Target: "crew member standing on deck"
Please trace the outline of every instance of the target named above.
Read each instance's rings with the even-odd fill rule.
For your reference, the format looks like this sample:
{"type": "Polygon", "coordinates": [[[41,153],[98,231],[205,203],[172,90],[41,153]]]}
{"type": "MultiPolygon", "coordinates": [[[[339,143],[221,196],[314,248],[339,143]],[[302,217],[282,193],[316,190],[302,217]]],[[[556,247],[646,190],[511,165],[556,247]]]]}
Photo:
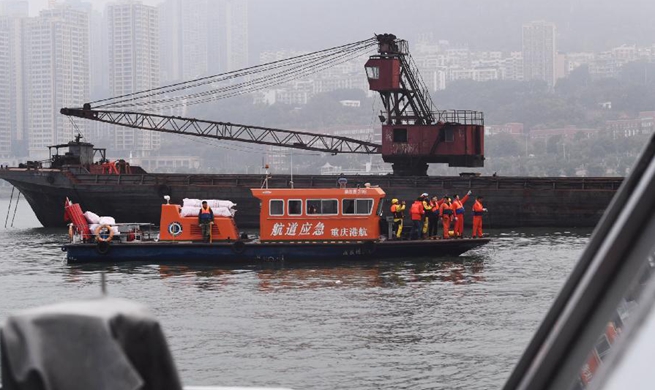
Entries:
{"type": "Polygon", "coordinates": [[[424,193],[420,196],[422,197],[422,202],[423,208],[425,212],[423,225],[422,230],[422,238],[427,238],[429,229],[430,219],[429,217],[433,212],[432,206],[429,197],[428,193],[424,193]]]}
{"type": "Polygon", "coordinates": [[[444,201],[441,205],[439,214],[442,219],[443,234],[443,238],[446,239],[450,238],[449,233],[450,229],[451,221],[453,217],[453,212],[452,207],[451,198],[445,195],[444,201]]]}
{"type": "Polygon", "coordinates": [[[464,216],[465,210],[464,205],[468,199],[472,192],[469,190],[465,196],[460,199],[459,195],[455,195],[455,198],[453,202],[453,209],[456,219],[454,227],[454,235],[458,238],[462,238],[464,233],[464,216]]]}
{"type": "Polygon", "coordinates": [[[439,208],[443,200],[441,201],[438,200],[437,196],[433,196],[430,202],[432,209],[428,216],[429,222],[428,233],[428,237],[436,237],[438,234],[439,210],[439,208]]]}
{"type": "Polygon", "coordinates": [[[478,196],[474,204],[473,209],[473,226],[472,237],[474,238],[478,237],[482,238],[483,236],[482,226],[482,222],[483,214],[488,210],[483,207],[483,203],[484,197],[482,196],[478,196]]]}
{"type": "Polygon", "coordinates": [[[412,229],[410,238],[413,240],[419,239],[421,235],[422,225],[422,220],[425,213],[422,202],[423,202],[423,198],[419,197],[412,205],[410,209],[410,213],[412,221],[412,229]]]}
{"type": "Polygon", "coordinates": [[[406,208],[406,203],[403,201],[399,203],[398,199],[392,199],[391,212],[393,215],[393,229],[396,240],[401,238],[404,221],[404,212],[406,208]]]}
{"type": "Polygon", "coordinates": [[[204,242],[209,242],[211,233],[211,225],[214,221],[214,217],[212,209],[208,205],[206,201],[202,201],[202,206],[198,215],[199,223],[202,233],[202,237],[204,242]]]}

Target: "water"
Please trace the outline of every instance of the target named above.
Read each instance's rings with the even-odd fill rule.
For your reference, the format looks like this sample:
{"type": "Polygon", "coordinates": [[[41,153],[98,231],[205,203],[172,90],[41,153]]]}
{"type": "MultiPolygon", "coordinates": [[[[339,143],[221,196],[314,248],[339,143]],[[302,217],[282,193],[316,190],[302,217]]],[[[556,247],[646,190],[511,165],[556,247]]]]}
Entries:
{"type": "MultiPolygon", "coordinates": [[[[16,310],[67,300],[99,296],[100,270],[108,270],[108,291],[111,296],[132,299],[148,305],[162,324],[184,385],[251,386],[281,386],[296,389],[392,389],[500,389],[590,237],[591,230],[526,229],[519,232],[493,230],[494,244],[442,262],[403,262],[317,268],[241,269],[131,264],[107,267],[65,265],[60,247],[66,238],[66,230],[37,228],[37,220],[22,199],[14,227],[0,230],[0,322],[16,310]]],[[[0,216],[6,217],[8,200],[0,200],[0,216]]]]}

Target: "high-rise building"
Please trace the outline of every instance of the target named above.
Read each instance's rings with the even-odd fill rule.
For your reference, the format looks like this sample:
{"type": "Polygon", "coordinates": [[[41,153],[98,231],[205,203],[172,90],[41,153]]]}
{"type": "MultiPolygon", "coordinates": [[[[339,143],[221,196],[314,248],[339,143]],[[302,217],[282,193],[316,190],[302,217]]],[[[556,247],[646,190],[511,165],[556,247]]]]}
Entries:
{"type": "Polygon", "coordinates": [[[523,35],[522,40],[523,56],[524,80],[544,80],[549,86],[553,86],[555,82],[556,46],[556,25],[543,21],[535,21],[523,25],[523,35]]]}
{"type": "Polygon", "coordinates": [[[161,44],[160,56],[161,60],[161,71],[162,79],[165,83],[180,80],[192,80],[208,73],[208,40],[210,36],[208,28],[210,21],[208,11],[208,0],[167,0],[158,6],[159,16],[161,44]]]}
{"type": "MultiPolygon", "coordinates": [[[[157,8],[143,4],[139,1],[132,1],[128,0],[107,5],[106,14],[109,31],[108,39],[109,47],[109,82],[112,96],[120,96],[155,88],[160,86],[159,51],[159,29],[157,8]]],[[[133,152],[138,156],[144,156],[160,148],[160,133],[122,127],[116,127],[114,131],[115,135],[115,148],[126,153],[133,152]]]]}
{"type": "Polygon", "coordinates": [[[10,38],[9,29],[2,27],[2,23],[0,20],[0,157],[7,157],[11,155],[12,149],[11,110],[11,101],[10,97],[11,83],[11,73],[10,38]]]}
{"type": "Polygon", "coordinates": [[[2,101],[0,105],[0,136],[2,144],[0,154],[8,154],[14,156],[25,156],[26,152],[26,100],[23,76],[25,72],[23,65],[23,26],[28,14],[28,1],[0,1],[0,44],[2,48],[0,71],[0,93],[2,101]]]}
{"type": "Polygon", "coordinates": [[[30,157],[41,159],[48,157],[47,146],[70,141],[76,132],[85,133],[86,122],[74,122],[59,114],[61,107],[78,107],[89,99],[89,55],[88,16],[86,12],[80,11],[65,5],[60,5],[41,12],[39,17],[26,19],[24,29],[24,85],[26,90],[28,151],[30,157]]]}
{"type": "Polygon", "coordinates": [[[244,68],[249,65],[249,48],[248,25],[248,0],[227,0],[225,15],[226,15],[226,44],[225,48],[226,54],[226,71],[232,71],[244,68]]]}

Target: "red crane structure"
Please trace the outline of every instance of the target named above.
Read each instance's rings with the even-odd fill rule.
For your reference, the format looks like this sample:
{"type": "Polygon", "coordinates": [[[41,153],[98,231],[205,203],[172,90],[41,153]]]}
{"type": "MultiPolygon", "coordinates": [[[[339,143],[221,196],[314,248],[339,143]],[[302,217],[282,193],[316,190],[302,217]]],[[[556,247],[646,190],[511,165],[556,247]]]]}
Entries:
{"type": "Polygon", "coordinates": [[[84,104],[82,108],[61,108],[60,114],[132,128],[169,133],[277,146],[331,153],[381,154],[384,161],[393,164],[394,175],[422,176],[427,174],[428,163],[447,163],[451,166],[483,167],[483,116],[481,112],[452,110],[440,112],[436,109],[409,53],[407,43],[391,34],[382,34],[366,40],[240,70],[84,104]],[[256,91],[296,79],[356,58],[376,45],[379,53],[371,56],[365,66],[370,89],[379,92],[385,109],[380,116],[382,123],[382,145],[346,137],[245,125],[133,111],[137,106],[159,111],[182,105],[201,103],[256,91]],[[231,81],[228,86],[214,87],[220,81],[231,81]],[[189,94],[181,96],[175,93],[189,89],[193,90],[189,94]],[[199,87],[208,85],[214,89],[198,92],[199,87]]]}

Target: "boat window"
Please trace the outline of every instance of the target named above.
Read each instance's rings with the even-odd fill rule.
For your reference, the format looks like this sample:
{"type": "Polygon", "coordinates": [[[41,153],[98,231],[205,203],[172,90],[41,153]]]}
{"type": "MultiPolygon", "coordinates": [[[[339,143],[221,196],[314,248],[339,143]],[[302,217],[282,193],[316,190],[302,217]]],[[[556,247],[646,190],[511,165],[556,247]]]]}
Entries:
{"type": "Polygon", "coordinates": [[[334,215],[338,214],[338,201],[335,199],[314,199],[310,200],[307,200],[307,214],[330,215],[334,215]]]}
{"type": "Polygon", "coordinates": [[[354,214],[363,215],[368,215],[372,212],[373,200],[371,199],[342,199],[342,213],[345,215],[350,215],[354,214]]]}
{"type": "Polygon", "coordinates": [[[288,214],[291,215],[301,215],[302,213],[302,201],[300,200],[289,200],[288,203],[288,214]]]}
{"type": "Polygon", "coordinates": [[[269,207],[269,215],[273,216],[277,216],[284,215],[284,201],[282,200],[270,200],[269,207]]]}
{"type": "Polygon", "coordinates": [[[342,202],[342,213],[346,215],[349,214],[355,214],[355,199],[343,199],[342,202]]]}

